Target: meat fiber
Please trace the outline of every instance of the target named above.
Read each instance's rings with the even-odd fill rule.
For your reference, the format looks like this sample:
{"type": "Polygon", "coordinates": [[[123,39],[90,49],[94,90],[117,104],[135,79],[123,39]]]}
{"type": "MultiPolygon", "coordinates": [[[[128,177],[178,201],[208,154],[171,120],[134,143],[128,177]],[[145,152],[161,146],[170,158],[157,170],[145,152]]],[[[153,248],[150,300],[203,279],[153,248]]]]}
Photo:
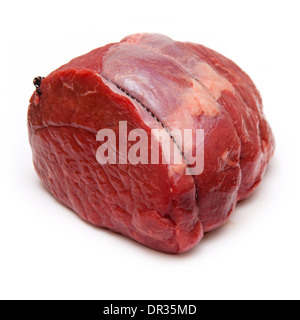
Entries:
{"type": "MultiPolygon", "coordinates": [[[[274,150],[274,139],[270,128],[264,117],[260,95],[250,78],[234,63],[221,55],[199,44],[176,42],[165,36],[156,34],[138,34],[127,37],[119,43],[110,44],[92,51],[69,62],[39,81],[30,102],[28,117],[29,135],[35,168],[46,188],[62,203],[73,210],[83,219],[91,223],[124,235],[152,248],[165,252],[176,253],[187,251],[196,246],[206,232],[215,229],[225,223],[238,201],[249,197],[261,181],[274,150]],[[119,121],[127,121],[128,130],[143,129],[150,138],[152,129],[165,130],[169,133],[176,129],[204,130],[204,171],[197,175],[188,175],[185,170],[190,167],[183,151],[195,152],[198,143],[195,138],[189,143],[181,144],[176,133],[168,137],[170,144],[182,158],[182,164],[130,164],[99,164],[95,156],[100,145],[96,134],[103,128],[113,129],[119,144],[119,121]]],[[[159,156],[163,157],[164,145],[159,145],[159,156]]],[[[151,144],[147,152],[151,155],[151,144]]]]}

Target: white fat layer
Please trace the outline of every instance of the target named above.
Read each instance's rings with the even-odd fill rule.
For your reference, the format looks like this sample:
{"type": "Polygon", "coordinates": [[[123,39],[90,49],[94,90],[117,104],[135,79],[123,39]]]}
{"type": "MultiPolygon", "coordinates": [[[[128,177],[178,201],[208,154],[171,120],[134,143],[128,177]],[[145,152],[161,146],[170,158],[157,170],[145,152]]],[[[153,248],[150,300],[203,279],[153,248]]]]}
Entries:
{"type": "Polygon", "coordinates": [[[192,80],[193,88],[186,93],[185,100],[186,100],[184,104],[187,105],[192,115],[196,117],[202,115],[208,116],[209,117],[213,117],[217,116],[220,112],[220,107],[216,101],[209,93],[200,83],[193,79],[192,80]]]}
{"type": "MultiPolygon", "coordinates": [[[[178,63],[192,75],[196,79],[202,83],[216,100],[220,98],[222,91],[226,90],[235,93],[234,87],[232,85],[228,80],[213,69],[207,62],[196,59],[192,56],[189,56],[185,51],[178,47],[172,39],[163,35],[155,34],[137,34],[128,37],[124,40],[130,43],[134,43],[169,57],[178,63]]],[[[208,110],[211,104],[208,98],[204,98],[207,102],[208,110]]],[[[202,90],[200,94],[204,94],[202,90]]]]}
{"type": "Polygon", "coordinates": [[[208,63],[202,62],[198,62],[195,67],[196,68],[192,71],[195,75],[205,86],[216,100],[220,98],[222,92],[226,90],[232,92],[234,95],[235,91],[232,85],[227,79],[216,72],[208,63]]]}
{"type": "Polygon", "coordinates": [[[70,84],[66,82],[64,82],[63,85],[65,87],[73,91],[74,91],[73,82],[70,83],[72,84],[70,84]]]}

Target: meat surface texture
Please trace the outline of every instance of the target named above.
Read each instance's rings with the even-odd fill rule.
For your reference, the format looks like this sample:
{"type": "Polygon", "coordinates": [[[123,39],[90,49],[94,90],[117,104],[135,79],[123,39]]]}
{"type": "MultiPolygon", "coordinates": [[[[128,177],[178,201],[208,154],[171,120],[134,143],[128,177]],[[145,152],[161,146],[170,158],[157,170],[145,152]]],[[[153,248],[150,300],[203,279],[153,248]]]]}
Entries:
{"type": "MultiPolygon", "coordinates": [[[[236,64],[219,54],[199,44],[176,42],[166,36],[155,34],[138,34],[127,37],[120,42],[96,49],[85,55],[74,59],[56,70],[42,80],[38,90],[31,97],[28,115],[29,138],[33,153],[34,166],[40,178],[48,190],[62,203],[73,210],[83,219],[93,224],[122,234],[156,250],[172,253],[186,252],[196,246],[206,232],[213,230],[225,223],[238,202],[250,196],[261,181],[274,150],[274,139],[270,128],[264,117],[260,94],[251,80],[236,64]],[[204,171],[197,175],[187,175],[188,162],[181,151],[195,152],[198,142],[193,138],[190,144],[181,145],[176,134],[169,136],[170,144],[182,159],[182,164],[151,164],[150,158],[148,164],[99,164],[95,156],[100,145],[96,138],[100,129],[109,128],[115,132],[118,146],[120,121],[127,121],[128,131],[142,128],[151,138],[151,129],[158,129],[170,132],[175,129],[192,129],[193,133],[198,129],[204,129],[204,171]]],[[[160,143],[159,154],[163,158],[164,148],[160,143]]],[[[149,158],[151,153],[151,144],[148,148],[149,158]]]]}

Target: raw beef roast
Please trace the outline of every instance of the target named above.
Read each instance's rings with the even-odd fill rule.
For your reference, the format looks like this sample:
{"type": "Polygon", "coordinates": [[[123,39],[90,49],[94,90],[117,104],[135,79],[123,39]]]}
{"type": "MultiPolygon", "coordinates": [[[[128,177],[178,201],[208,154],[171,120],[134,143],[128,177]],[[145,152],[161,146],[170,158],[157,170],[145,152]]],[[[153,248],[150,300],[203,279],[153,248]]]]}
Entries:
{"type": "MultiPolygon", "coordinates": [[[[29,134],[35,168],[47,189],[62,203],[72,209],[83,219],[91,223],[120,233],[150,247],[164,252],[177,253],[192,249],[202,238],[203,234],[224,224],[239,200],[249,197],[261,181],[274,150],[274,139],[270,128],[264,117],[260,94],[249,77],[235,64],[223,56],[199,44],[176,42],[165,36],[154,34],[138,34],[127,37],[120,42],[101,47],[71,61],[44,78],[35,79],[36,90],[30,101],[28,117],[29,134]],[[100,164],[97,158],[97,150],[102,145],[97,136],[98,131],[107,128],[116,133],[117,155],[121,146],[119,134],[120,123],[127,123],[127,133],[134,129],[142,129],[150,139],[155,139],[151,133],[153,129],[165,130],[168,134],[169,144],[182,159],[182,163],[130,163],[100,164]],[[186,174],[192,167],[185,152],[195,153],[201,142],[204,147],[204,170],[198,174],[186,174]],[[180,144],[178,132],[184,129],[192,129],[193,139],[180,144]],[[197,129],[204,129],[204,141],[198,142],[195,136],[197,129]]],[[[159,160],[164,157],[164,144],[159,143],[159,160]]],[[[150,157],[152,149],[150,144],[146,148],[150,157]]],[[[128,150],[133,142],[128,142],[128,150]]]]}

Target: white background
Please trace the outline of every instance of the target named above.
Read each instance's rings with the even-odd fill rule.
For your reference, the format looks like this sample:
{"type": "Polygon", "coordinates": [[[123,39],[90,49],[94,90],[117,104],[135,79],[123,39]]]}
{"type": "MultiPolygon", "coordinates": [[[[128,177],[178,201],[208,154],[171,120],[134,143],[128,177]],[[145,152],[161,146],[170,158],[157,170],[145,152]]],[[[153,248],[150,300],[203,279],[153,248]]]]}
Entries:
{"type": "Polygon", "coordinates": [[[300,263],[299,248],[300,244],[299,171],[300,88],[299,1],[198,1],[167,0],[151,1],[2,1],[0,7],[1,47],[0,54],[1,80],[1,121],[0,194],[1,198],[0,217],[0,298],[5,299],[295,299],[300,299],[300,263]],[[263,182],[253,197],[239,204],[226,226],[205,236],[204,240],[190,253],[179,255],[168,255],[153,251],[121,236],[90,226],[57,202],[45,191],[34,172],[27,135],[26,118],[28,101],[34,89],[32,79],[38,75],[46,75],[72,58],[110,42],[118,41],[127,35],[139,32],[156,32],[166,34],[177,40],[202,43],[232,59],[251,76],[263,96],[266,115],[274,131],[277,145],[276,152],[263,182]]]}

